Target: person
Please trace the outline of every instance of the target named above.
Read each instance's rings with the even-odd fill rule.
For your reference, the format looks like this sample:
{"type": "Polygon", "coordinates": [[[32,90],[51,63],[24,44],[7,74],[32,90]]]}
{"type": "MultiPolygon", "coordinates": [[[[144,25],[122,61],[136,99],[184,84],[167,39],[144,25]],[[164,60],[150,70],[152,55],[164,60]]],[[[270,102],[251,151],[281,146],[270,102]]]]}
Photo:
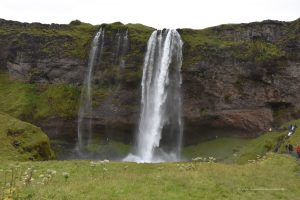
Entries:
{"type": "Polygon", "coordinates": [[[294,149],[292,144],[290,144],[289,143],[288,148],[289,153],[293,152],[294,149]]]}
{"type": "Polygon", "coordinates": [[[297,143],[296,152],[299,159],[300,157],[300,147],[297,143]]]}
{"type": "Polygon", "coordinates": [[[294,134],[295,132],[297,127],[298,126],[294,125],[293,124],[291,132],[292,131],[294,134]]]}
{"type": "Polygon", "coordinates": [[[292,126],[294,125],[290,124],[288,127],[288,130],[291,131],[292,130],[292,126]]]}
{"type": "Polygon", "coordinates": [[[285,145],[286,153],[289,153],[289,148],[288,144],[285,145]]]}
{"type": "Polygon", "coordinates": [[[270,126],[269,131],[270,132],[272,132],[272,128],[270,126]]]}
{"type": "Polygon", "coordinates": [[[289,125],[288,128],[289,131],[287,137],[288,138],[294,133],[295,129],[294,125],[289,125]]]}

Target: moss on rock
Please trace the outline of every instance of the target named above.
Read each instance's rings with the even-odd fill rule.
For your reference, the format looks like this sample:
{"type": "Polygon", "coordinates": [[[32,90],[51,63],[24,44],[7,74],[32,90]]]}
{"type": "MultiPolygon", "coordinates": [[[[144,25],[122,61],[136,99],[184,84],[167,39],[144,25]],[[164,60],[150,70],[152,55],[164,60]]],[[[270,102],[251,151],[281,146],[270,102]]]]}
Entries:
{"type": "Polygon", "coordinates": [[[54,153],[50,147],[49,139],[45,133],[43,133],[41,129],[33,125],[16,119],[6,114],[0,113],[0,160],[18,160],[22,161],[27,160],[49,160],[55,158],[54,153]]]}
{"type": "Polygon", "coordinates": [[[32,84],[26,83],[19,81],[14,81],[9,79],[7,73],[0,73],[0,112],[8,113],[14,117],[28,121],[38,120],[46,118],[57,117],[71,118],[77,115],[78,106],[80,94],[80,88],[76,86],[69,85],[63,84],[32,84]]]}

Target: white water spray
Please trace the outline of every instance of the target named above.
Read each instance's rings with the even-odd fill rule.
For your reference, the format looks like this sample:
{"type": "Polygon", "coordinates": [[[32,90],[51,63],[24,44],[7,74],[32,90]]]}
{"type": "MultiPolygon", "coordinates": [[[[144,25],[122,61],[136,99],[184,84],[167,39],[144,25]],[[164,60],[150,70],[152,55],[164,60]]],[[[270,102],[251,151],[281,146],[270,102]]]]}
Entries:
{"type": "Polygon", "coordinates": [[[140,120],[137,138],[136,154],[129,154],[123,161],[146,162],[176,161],[180,159],[180,155],[182,139],[182,135],[181,98],[180,87],[181,89],[181,76],[180,72],[182,63],[182,42],[179,33],[175,30],[168,30],[164,31],[154,31],[149,39],[144,63],[142,83],[141,84],[142,88],[141,109],[140,120]]]}

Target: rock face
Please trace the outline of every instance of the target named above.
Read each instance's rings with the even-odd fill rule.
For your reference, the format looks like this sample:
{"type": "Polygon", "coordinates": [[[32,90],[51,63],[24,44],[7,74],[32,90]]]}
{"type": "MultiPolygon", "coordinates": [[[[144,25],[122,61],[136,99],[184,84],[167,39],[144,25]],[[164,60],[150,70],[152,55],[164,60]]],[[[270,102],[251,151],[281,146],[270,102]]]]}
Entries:
{"type": "MultiPolygon", "coordinates": [[[[300,100],[300,19],[291,22],[266,21],[247,24],[223,25],[202,30],[182,29],[178,30],[184,42],[182,74],[183,80],[182,90],[183,94],[183,105],[185,128],[185,143],[190,144],[200,140],[221,135],[234,134],[248,137],[260,134],[267,129],[284,121],[300,116],[299,104],[300,100]]],[[[56,83],[81,85],[87,68],[88,53],[90,42],[100,26],[93,26],[79,22],[68,25],[55,25],[29,24],[0,20],[0,69],[6,69],[12,78],[24,80],[31,83],[56,83]]],[[[103,62],[96,67],[94,83],[95,87],[94,102],[95,112],[92,117],[96,127],[102,130],[109,129],[104,135],[128,142],[132,142],[132,137],[138,120],[140,97],[140,85],[144,55],[148,39],[153,29],[140,25],[114,23],[110,25],[101,25],[106,31],[106,37],[104,47],[103,62]],[[123,70],[114,61],[113,49],[116,44],[116,37],[119,32],[128,30],[129,43],[128,50],[124,58],[126,64],[123,70]]],[[[49,120],[60,121],[60,119],[54,119],[48,118],[40,119],[37,123],[51,132],[52,128],[48,125],[49,120]]],[[[76,127],[76,116],[70,116],[71,120],[65,118],[67,127],[76,127]]]]}
{"type": "Polygon", "coordinates": [[[83,82],[83,78],[82,74],[84,74],[85,70],[84,64],[81,60],[71,59],[65,58],[67,59],[49,59],[37,60],[31,61],[33,60],[28,60],[21,55],[23,54],[18,54],[14,63],[7,61],[7,68],[10,76],[14,78],[27,81],[31,83],[71,83],[79,85],[83,82]],[[78,69],[75,71],[72,69],[74,68],[78,69]]]}

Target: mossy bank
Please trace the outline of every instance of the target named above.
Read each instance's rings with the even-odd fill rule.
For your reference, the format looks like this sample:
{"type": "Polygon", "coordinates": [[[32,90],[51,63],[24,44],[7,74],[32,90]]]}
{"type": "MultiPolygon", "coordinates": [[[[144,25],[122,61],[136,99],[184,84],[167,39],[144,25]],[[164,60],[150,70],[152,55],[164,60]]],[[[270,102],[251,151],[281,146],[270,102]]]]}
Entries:
{"type": "Polygon", "coordinates": [[[1,162],[5,160],[17,161],[36,160],[49,160],[55,158],[55,155],[50,147],[50,143],[48,138],[46,134],[39,128],[29,123],[23,122],[5,114],[1,113],[0,114],[0,158],[1,162]]]}

